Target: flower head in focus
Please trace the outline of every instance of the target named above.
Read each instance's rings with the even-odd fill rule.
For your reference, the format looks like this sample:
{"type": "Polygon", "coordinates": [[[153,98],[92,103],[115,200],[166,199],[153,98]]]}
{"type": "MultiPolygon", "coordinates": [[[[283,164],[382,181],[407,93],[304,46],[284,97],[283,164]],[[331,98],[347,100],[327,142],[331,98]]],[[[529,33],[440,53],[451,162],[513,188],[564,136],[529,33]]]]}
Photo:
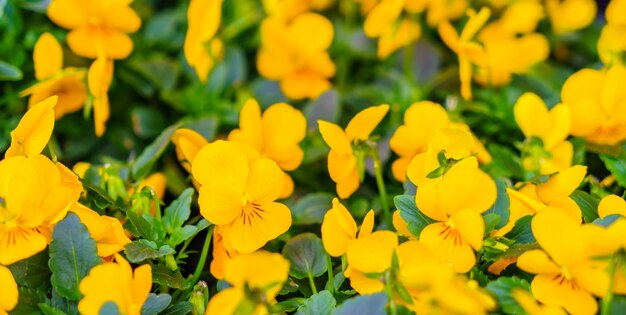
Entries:
{"type": "Polygon", "coordinates": [[[351,243],[358,239],[371,234],[374,226],[374,211],[370,210],[364,218],[357,235],[357,225],[350,213],[338,199],[334,198],[332,203],[333,207],[326,212],[321,227],[322,240],[325,249],[331,256],[338,257],[344,255],[351,243]]]}

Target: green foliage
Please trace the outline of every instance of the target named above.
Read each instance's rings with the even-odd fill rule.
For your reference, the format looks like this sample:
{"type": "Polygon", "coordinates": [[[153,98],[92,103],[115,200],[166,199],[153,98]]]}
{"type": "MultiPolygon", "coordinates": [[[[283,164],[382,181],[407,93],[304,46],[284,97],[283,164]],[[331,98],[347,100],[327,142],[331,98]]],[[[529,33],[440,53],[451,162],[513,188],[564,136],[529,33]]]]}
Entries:
{"type": "Polygon", "coordinates": [[[407,222],[407,225],[410,232],[418,238],[423,229],[428,225],[436,221],[431,219],[422,213],[417,207],[415,203],[415,196],[407,195],[399,195],[394,198],[394,203],[396,207],[400,212],[401,217],[407,222]]]}
{"type": "Polygon", "coordinates": [[[296,315],[330,315],[335,307],[336,302],[332,295],[329,291],[325,290],[313,295],[306,299],[302,305],[298,307],[296,315]]]}
{"type": "Polygon", "coordinates": [[[291,262],[290,275],[296,278],[300,279],[308,277],[316,277],[321,275],[327,271],[326,254],[321,239],[316,235],[312,233],[306,233],[296,236],[287,242],[283,249],[282,254],[291,262]]]}
{"type": "Polygon", "coordinates": [[[525,311],[514,298],[512,294],[514,290],[523,290],[530,294],[530,285],[526,280],[515,277],[501,277],[496,280],[488,283],[486,289],[490,292],[497,298],[499,306],[505,314],[523,314],[525,311]]]}
{"type": "Polygon", "coordinates": [[[381,315],[386,314],[385,307],[388,301],[387,296],[383,293],[377,293],[375,294],[358,296],[345,301],[333,311],[332,315],[348,315],[352,314],[373,315],[381,315]]]}

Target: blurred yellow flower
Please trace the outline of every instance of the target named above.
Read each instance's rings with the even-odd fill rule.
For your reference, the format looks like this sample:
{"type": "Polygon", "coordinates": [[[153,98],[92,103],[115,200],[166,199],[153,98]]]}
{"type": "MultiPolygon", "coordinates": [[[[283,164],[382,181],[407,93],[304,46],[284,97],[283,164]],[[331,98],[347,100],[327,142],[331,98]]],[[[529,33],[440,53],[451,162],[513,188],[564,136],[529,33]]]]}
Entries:
{"type": "Polygon", "coordinates": [[[109,257],[123,250],[126,244],[131,243],[130,239],[126,236],[125,232],[119,220],[115,218],[107,216],[101,216],[96,212],[77,202],[72,205],[69,211],[74,213],[78,216],[80,220],[87,228],[91,236],[96,242],[98,253],[99,256],[105,258],[109,257]]]}
{"type": "Polygon", "coordinates": [[[596,314],[598,307],[594,296],[603,297],[609,288],[609,276],[605,269],[607,265],[606,261],[596,260],[592,257],[603,254],[594,244],[600,236],[603,229],[598,225],[591,224],[583,225],[559,208],[549,208],[538,213],[533,219],[531,225],[533,234],[542,249],[529,250],[521,255],[516,265],[521,269],[536,275],[531,284],[532,293],[540,302],[550,307],[563,307],[566,311],[576,314],[596,314]]]}
{"type": "Polygon", "coordinates": [[[551,174],[562,170],[571,166],[573,155],[573,146],[566,139],[570,131],[571,121],[571,115],[568,107],[562,104],[558,104],[549,110],[543,100],[534,93],[526,93],[519,97],[514,107],[514,113],[516,122],[526,137],[527,142],[532,142],[533,137],[540,139],[542,142],[542,150],[530,147],[530,154],[524,158],[522,162],[525,168],[529,170],[537,170],[541,174],[551,174]]]}
{"type": "Polygon", "coordinates": [[[316,98],[331,88],[329,80],[335,73],[335,66],[327,51],[333,41],[334,31],[332,23],[324,16],[309,12],[299,15],[290,21],[277,17],[268,17],[261,23],[261,45],[257,58],[257,68],[260,74],[267,79],[279,81],[282,92],[290,99],[316,98]]]}
{"type": "Polygon", "coordinates": [[[389,105],[380,105],[367,108],[358,113],[349,123],[344,132],[338,125],[324,121],[318,121],[320,132],[324,140],[330,148],[328,159],[328,168],[331,179],[336,183],[337,194],[340,198],[345,199],[349,197],[358,189],[361,180],[359,172],[359,163],[365,161],[359,161],[354,146],[368,140],[371,133],[384,117],[389,109],[389,105]]]}
{"type": "Polygon", "coordinates": [[[540,305],[529,292],[523,289],[519,288],[515,288],[511,291],[511,295],[516,302],[521,306],[523,310],[532,315],[566,315],[567,313],[560,307],[553,307],[545,305],[540,305]]]}
{"type": "Polygon", "coordinates": [[[575,73],[567,79],[562,88],[561,95],[563,104],[570,108],[572,120],[571,135],[585,138],[590,142],[605,145],[617,145],[626,139],[626,104],[623,100],[626,95],[626,90],[619,88],[626,79],[626,68],[621,65],[614,65],[605,71],[589,69],[584,69],[575,73]]]}
{"type": "Polygon", "coordinates": [[[176,130],[171,139],[175,146],[178,160],[187,172],[191,173],[193,160],[200,149],[209,142],[201,135],[192,129],[184,128],[176,130]]]}
{"type": "MultiPolygon", "coordinates": [[[[268,158],[274,161],[284,171],[293,171],[301,164],[304,153],[298,144],[306,137],[306,119],[300,111],[285,103],[278,103],[270,106],[261,115],[261,108],[256,100],[250,98],[241,110],[239,128],[231,131],[228,137],[229,141],[242,143],[251,147],[259,154],[259,158],[268,158]]],[[[293,190],[293,179],[285,172],[285,186],[281,198],[289,197],[293,190]]]]}
{"type": "Polygon", "coordinates": [[[260,248],[269,241],[284,233],[291,225],[291,214],[289,208],[283,204],[274,202],[283,191],[284,177],[283,173],[275,162],[269,159],[260,159],[250,164],[244,151],[236,145],[230,142],[219,140],[204,146],[198,153],[192,164],[192,175],[200,185],[199,192],[199,201],[201,214],[210,222],[221,227],[225,242],[229,243],[232,248],[241,253],[250,253],[260,248]]]}
{"type": "Polygon", "coordinates": [[[586,27],[592,23],[596,16],[597,8],[596,2],[592,0],[546,0],[546,7],[549,18],[551,22],[553,31],[557,34],[562,34],[576,31],[586,27]]]}
{"type": "Polygon", "coordinates": [[[124,59],[133,51],[133,43],[127,33],[132,33],[137,31],[141,25],[141,19],[130,6],[133,0],[111,0],[107,1],[93,0],[52,0],[47,10],[48,17],[57,25],[70,30],[67,36],[67,42],[70,48],[76,55],[94,59],[98,57],[99,50],[103,50],[107,58],[114,59],[124,59]]]}
{"type": "Polygon", "coordinates": [[[43,33],[40,37],[35,45],[33,55],[35,70],[35,76],[38,82],[20,93],[20,97],[29,96],[29,106],[33,106],[38,103],[52,96],[58,96],[58,102],[55,108],[55,119],[58,119],[69,113],[76,112],[82,108],[87,98],[87,89],[84,82],[86,74],[85,69],[73,68],[62,68],[63,64],[63,54],[61,46],[55,38],[50,33],[43,33]]]}
{"type": "Polygon", "coordinates": [[[626,0],[611,0],[608,5],[605,12],[606,20],[607,24],[603,28],[597,44],[598,53],[603,63],[609,66],[616,63],[624,63],[622,55],[625,50],[626,52],[626,15],[622,12],[626,12],[626,0]]]}
{"type": "Polygon", "coordinates": [[[113,76],[113,62],[101,54],[92,64],[87,74],[89,91],[93,98],[93,109],[95,129],[95,134],[99,137],[104,134],[105,128],[110,115],[110,109],[108,96],[108,92],[113,76]]]}
{"type": "Polygon", "coordinates": [[[424,5],[417,2],[417,6],[413,1],[403,0],[382,0],[372,8],[367,17],[364,24],[364,32],[368,37],[379,38],[378,45],[378,59],[384,59],[397,50],[418,40],[421,33],[421,28],[419,22],[411,18],[402,16],[402,12],[413,13],[417,13],[424,10],[424,5]]]}
{"type": "Polygon", "coordinates": [[[474,265],[476,261],[474,250],[479,250],[482,246],[485,226],[481,214],[489,209],[496,200],[497,192],[494,180],[485,173],[479,169],[477,160],[473,157],[469,157],[457,162],[439,179],[427,182],[419,186],[416,196],[416,204],[422,213],[437,222],[426,226],[419,235],[420,242],[429,247],[442,263],[449,265],[458,273],[468,272],[474,265]]]}
{"type": "Polygon", "coordinates": [[[54,126],[54,108],[57,103],[58,97],[52,96],[33,106],[24,114],[17,126],[11,133],[11,144],[5,153],[5,158],[21,155],[28,156],[35,156],[40,154],[46,146],[52,134],[54,126]]]}
{"type": "Polygon", "coordinates": [[[301,14],[311,11],[320,11],[325,9],[332,5],[336,0],[264,0],[262,1],[264,9],[268,16],[273,16],[284,20],[289,21],[301,14]]]}
{"type": "Polygon", "coordinates": [[[222,58],[224,46],[221,40],[215,37],[221,21],[222,0],[191,0],[187,11],[188,27],[184,44],[184,52],[187,62],[195,71],[201,82],[206,83],[210,72],[217,62],[222,58]]]}
{"type": "Polygon", "coordinates": [[[370,294],[383,291],[385,286],[385,278],[383,274],[392,267],[392,255],[394,255],[398,247],[398,239],[396,234],[390,231],[383,230],[372,233],[356,240],[347,249],[347,257],[348,267],[344,273],[346,277],[350,279],[350,286],[360,294],[370,294]],[[382,276],[376,277],[368,277],[367,274],[376,274],[382,276]]]}
{"type": "Polygon", "coordinates": [[[275,298],[289,274],[289,261],[279,254],[262,251],[239,255],[227,261],[224,267],[224,280],[232,286],[214,295],[209,302],[205,315],[228,315],[237,313],[248,314],[267,314],[267,307],[275,302],[275,298]]]}
{"type": "Polygon", "coordinates": [[[4,266],[0,264],[0,288],[2,288],[2,293],[0,296],[0,315],[6,315],[10,311],[17,305],[18,299],[18,287],[12,274],[10,270],[4,266]]]}
{"type": "Polygon", "coordinates": [[[603,197],[598,206],[598,214],[601,219],[609,215],[614,214],[618,214],[626,217],[626,201],[622,198],[616,195],[613,194],[603,197]]]}
{"type": "Polygon", "coordinates": [[[133,271],[129,263],[120,254],[115,254],[115,262],[109,262],[93,267],[89,273],[80,283],[79,289],[83,296],[78,305],[78,309],[81,314],[90,315],[96,315],[100,313],[100,309],[108,302],[112,302],[116,304],[120,314],[133,315],[140,315],[143,304],[146,302],[152,286],[152,270],[151,266],[147,264],[140,266],[133,271]]]}
{"type": "Polygon", "coordinates": [[[355,221],[351,214],[335,197],[332,202],[332,208],[326,212],[321,227],[321,232],[323,244],[325,249],[331,256],[338,257],[344,255],[351,243],[358,239],[371,234],[374,226],[374,211],[370,210],[366,215],[359,230],[357,238],[357,226],[355,221]]]}

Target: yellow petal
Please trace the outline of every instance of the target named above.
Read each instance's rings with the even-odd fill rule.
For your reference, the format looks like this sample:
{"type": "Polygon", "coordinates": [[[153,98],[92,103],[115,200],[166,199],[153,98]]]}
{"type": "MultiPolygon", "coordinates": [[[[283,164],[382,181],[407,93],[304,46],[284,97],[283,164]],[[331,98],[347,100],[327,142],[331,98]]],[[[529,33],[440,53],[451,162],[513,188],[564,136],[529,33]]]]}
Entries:
{"type": "MultiPolygon", "coordinates": [[[[280,83],[281,91],[290,99],[297,100],[305,98],[317,99],[321,95],[332,87],[326,76],[321,75],[311,69],[304,69],[291,73],[281,80],[280,83]]],[[[326,70],[331,73],[334,73],[334,65],[326,70]]]]}
{"type": "Polygon", "coordinates": [[[612,214],[619,214],[626,217],[626,201],[617,195],[612,194],[603,198],[600,202],[598,206],[598,213],[601,219],[605,217],[612,214]]]}
{"type": "Polygon", "coordinates": [[[294,184],[293,180],[290,175],[285,172],[284,173],[284,182],[283,189],[278,199],[283,199],[287,198],[291,196],[294,190],[294,184]]]}
{"type": "Polygon", "coordinates": [[[537,275],[533,280],[531,284],[531,289],[533,294],[539,301],[548,306],[555,307],[562,307],[570,313],[577,314],[595,314],[597,310],[597,303],[594,297],[584,290],[574,288],[575,285],[568,280],[565,280],[562,276],[557,278],[553,275],[537,275]]]}
{"type": "Polygon", "coordinates": [[[48,17],[56,24],[67,29],[72,29],[87,23],[88,15],[86,6],[83,2],[74,0],[54,0],[56,1],[51,1],[48,7],[47,12],[48,17]]]}
{"type": "Polygon", "coordinates": [[[262,151],[263,141],[262,135],[263,129],[261,118],[261,109],[258,103],[255,99],[250,99],[245,104],[240,113],[239,129],[233,130],[229,135],[228,139],[231,141],[237,141],[244,142],[258,151],[262,151]]]}
{"type": "Polygon", "coordinates": [[[193,160],[192,167],[192,173],[197,181],[202,185],[225,186],[237,191],[244,192],[248,174],[248,161],[246,156],[242,149],[235,145],[226,141],[219,140],[202,147],[193,160]]]}
{"type": "Polygon", "coordinates": [[[44,235],[34,230],[17,227],[0,233],[0,260],[0,264],[5,265],[9,265],[24,259],[31,257],[45,249],[48,243],[48,241],[44,235]]]}
{"type": "Polygon", "coordinates": [[[287,36],[296,50],[308,53],[326,50],[332,42],[333,38],[333,26],[329,20],[323,16],[315,13],[308,12],[298,16],[291,23],[286,30],[286,36],[287,36]]]}
{"type": "Polygon", "coordinates": [[[392,254],[398,245],[397,235],[393,232],[389,231],[377,231],[369,235],[358,239],[347,249],[347,256],[348,264],[353,268],[364,273],[376,273],[383,272],[391,267],[392,254]],[[376,256],[371,254],[376,252],[376,256]]]}
{"type": "Polygon", "coordinates": [[[63,60],[63,53],[60,45],[53,35],[49,33],[43,33],[39,38],[34,48],[33,55],[33,59],[35,70],[35,76],[37,80],[42,80],[58,73],[62,70],[63,60]]]}
{"type": "MultiPolygon", "coordinates": [[[[348,276],[345,276],[350,279],[350,285],[354,290],[363,295],[376,293],[384,290],[385,285],[382,281],[378,279],[374,279],[367,277],[364,273],[357,270],[352,269],[348,276]]],[[[350,267],[347,268],[350,269],[350,267]]]]}
{"type": "Polygon", "coordinates": [[[140,28],[141,24],[141,19],[137,14],[129,5],[131,1],[120,1],[116,3],[113,3],[107,8],[101,12],[103,21],[108,27],[113,28],[129,33],[134,33],[140,28]]]}
{"type": "Polygon", "coordinates": [[[359,230],[358,238],[364,237],[369,235],[372,233],[374,225],[375,215],[374,211],[370,209],[364,218],[359,230]]]}
{"type": "Polygon", "coordinates": [[[225,280],[236,287],[243,287],[245,283],[252,289],[260,289],[272,284],[279,289],[283,282],[287,281],[289,270],[289,261],[281,255],[277,253],[272,253],[261,250],[253,253],[238,255],[226,262],[225,269],[225,280]]]}
{"type": "Polygon", "coordinates": [[[9,311],[13,309],[17,304],[18,300],[18,287],[12,274],[10,270],[4,266],[0,265],[0,287],[2,287],[2,291],[3,293],[0,297],[0,312],[5,311],[9,311]]]}
{"type": "Polygon", "coordinates": [[[574,219],[564,211],[558,208],[547,208],[536,214],[531,223],[532,232],[540,246],[545,250],[555,263],[561,266],[570,266],[582,258],[578,254],[583,248],[583,237],[579,232],[581,224],[574,219]],[[559,221],[559,225],[554,223],[559,221]]]}
{"type": "Polygon", "coordinates": [[[482,216],[476,212],[467,210],[458,212],[451,216],[450,219],[454,227],[459,233],[463,239],[469,243],[476,251],[482,248],[483,237],[485,232],[484,222],[482,216]]]}
{"type": "Polygon", "coordinates": [[[341,182],[349,178],[356,172],[358,172],[357,167],[357,158],[353,155],[341,155],[335,150],[331,149],[328,156],[328,169],[331,179],[337,183],[341,182]]]}
{"type": "Polygon", "coordinates": [[[318,121],[319,130],[324,140],[329,146],[333,150],[342,155],[352,154],[352,150],[349,138],[346,134],[340,127],[335,124],[323,121],[318,121]]]}
{"type": "Polygon", "coordinates": [[[369,37],[379,37],[385,30],[393,27],[393,23],[399,16],[403,9],[404,1],[400,0],[388,0],[386,1],[381,1],[368,15],[364,24],[364,32],[369,37]]]}
{"type": "Polygon", "coordinates": [[[262,118],[263,124],[264,153],[268,157],[275,161],[283,170],[289,171],[296,169],[302,161],[304,153],[298,144],[305,138],[307,121],[302,112],[285,103],[279,103],[271,106],[265,111],[262,118]]]}
{"type": "Polygon", "coordinates": [[[250,166],[246,188],[246,195],[250,203],[263,204],[274,201],[280,196],[283,191],[284,181],[284,177],[283,173],[273,160],[267,159],[261,159],[250,165],[250,166]]]}
{"type": "Polygon", "coordinates": [[[219,292],[210,299],[206,310],[205,315],[226,315],[235,314],[238,306],[245,298],[244,294],[242,289],[238,288],[228,288],[219,292]]]}
{"type": "Polygon", "coordinates": [[[389,105],[385,105],[373,106],[363,110],[356,115],[349,123],[345,130],[347,137],[350,141],[359,140],[367,140],[371,133],[385,116],[389,109],[389,105]]]}
{"type": "Polygon", "coordinates": [[[131,287],[131,291],[133,302],[142,307],[151,291],[152,283],[152,269],[150,265],[146,264],[140,266],[134,270],[133,280],[131,287]]]}
{"type": "Polygon", "coordinates": [[[336,189],[338,197],[342,199],[347,199],[358,189],[360,184],[358,172],[355,167],[353,170],[347,177],[336,183],[336,189]]]}
{"type": "Polygon", "coordinates": [[[232,248],[241,253],[250,253],[262,247],[269,241],[279,236],[288,230],[291,225],[292,220],[290,210],[285,205],[275,202],[271,202],[256,206],[250,205],[246,206],[241,215],[234,219],[228,235],[228,240],[232,246],[232,248]]]}
{"type": "Polygon", "coordinates": [[[39,154],[47,144],[52,133],[54,125],[54,108],[59,97],[53,96],[34,106],[23,116],[18,125],[11,133],[11,144],[5,154],[5,158],[18,155],[24,155],[29,156],[39,154]]]}
{"type": "Polygon", "coordinates": [[[495,201],[497,196],[497,190],[495,182],[491,177],[478,168],[477,161],[473,158],[467,158],[455,164],[443,177],[437,191],[437,198],[439,204],[446,213],[451,214],[464,209],[470,210],[481,213],[489,209],[495,201]]]}
{"type": "Polygon", "coordinates": [[[517,266],[521,269],[527,272],[535,274],[559,274],[561,269],[549,258],[545,251],[537,249],[524,252],[517,260],[517,266]]]}
{"type": "Polygon", "coordinates": [[[568,141],[563,141],[556,144],[551,148],[547,152],[552,156],[549,158],[540,160],[540,173],[543,175],[554,174],[554,173],[563,171],[570,167],[572,163],[573,153],[573,145],[568,141]]]}
{"type": "Polygon", "coordinates": [[[551,124],[548,110],[544,102],[540,97],[533,93],[528,92],[519,97],[519,98],[514,106],[514,113],[516,122],[526,137],[529,138],[535,136],[544,139],[548,135],[551,124]]]}
{"type": "Polygon", "coordinates": [[[396,230],[398,233],[400,235],[408,237],[414,237],[412,233],[411,233],[408,228],[407,223],[401,216],[399,210],[395,210],[397,211],[394,211],[392,219],[393,219],[393,225],[396,230]]]}
{"type": "Polygon", "coordinates": [[[129,56],[132,51],[134,46],[132,41],[126,33],[116,30],[108,30],[104,31],[96,28],[83,27],[72,30],[67,37],[67,42],[71,50],[77,55],[88,58],[98,58],[98,49],[102,49],[107,58],[116,59],[123,59],[129,56]]]}
{"type": "Polygon", "coordinates": [[[356,237],[357,228],[356,223],[346,208],[335,197],[333,200],[333,206],[325,215],[321,227],[322,241],[326,250],[331,256],[338,257],[344,255],[349,245],[356,237]]]}
{"type": "Polygon", "coordinates": [[[176,130],[171,139],[176,147],[176,151],[177,155],[179,161],[188,172],[191,172],[191,166],[194,159],[200,149],[208,143],[208,142],[203,136],[191,129],[184,128],[176,130]]]}
{"type": "Polygon", "coordinates": [[[485,24],[488,20],[491,14],[491,10],[486,7],[482,7],[480,11],[476,14],[471,14],[469,19],[464,28],[460,36],[460,41],[466,41],[472,38],[485,24]]]}
{"type": "Polygon", "coordinates": [[[571,126],[571,116],[569,108],[561,104],[557,104],[556,106],[551,109],[549,115],[551,120],[549,133],[545,135],[542,139],[544,143],[544,148],[551,148],[555,145],[565,140],[569,134],[571,126]]]}
{"type": "Polygon", "coordinates": [[[438,222],[429,225],[424,228],[420,235],[419,241],[430,249],[443,265],[451,266],[456,273],[464,273],[469,271],[474,265],[476,261],[474,252],[470,244],[462,237],[458,231],[442,222],[438,222]]]}
{"type": "Polygon", "coordinates": [[[545,203],[549,204],[554,200],[560,197],[568,196],[573,193],[583,180],[586,175],[587,167],[580,165],[575,165],[556,174],[550,177],[548,181],[542,184],[537,185],[536,189],[538,195],[545,203]]]}

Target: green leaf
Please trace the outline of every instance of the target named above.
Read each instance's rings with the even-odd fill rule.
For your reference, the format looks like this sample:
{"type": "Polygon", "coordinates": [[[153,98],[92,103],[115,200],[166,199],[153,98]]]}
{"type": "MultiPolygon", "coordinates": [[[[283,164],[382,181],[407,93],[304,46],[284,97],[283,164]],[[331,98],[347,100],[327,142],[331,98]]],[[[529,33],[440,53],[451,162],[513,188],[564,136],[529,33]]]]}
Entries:
{"type": "Polygon", "coordinates": [[[337,302],[329,291],[323,290],[318,293],[313,295],[304,301],[302,305],[298,307],[296,315],[330,315],[332,312],[337,302]]]}
{"type": "Polygon", "coordinates": [[[294,225],[298,225],[321,224],[325,214],[330,208],[332,203],[333,195],[326,193],[313,193],[307,195],[300,199],[290,208],[292,213],[294,225]]]}
{"type": "Polygon", "coordinates": [[[147,259],[154,259],[158,258],[175,253],[174,249],[167,245],[165,245],[158,247],[156,243],[152,241],[141,239],[127,244],[124,250],[128,260],[133,263],[139,263],[147,259]]]}
{"type": "Polygon", "coordinates": [[[506,225],[508,221],[510,216],[510,212],[509,208],[510,202],[509,197],[506,191],[507,187],[506,183],[503,179],[499,178],[495,180],[497,187],[497,197],[496,201],[490,209],[483,213],[483,217],[488,214],[496,214],[500,216],[500,219],[495,226],[495,229],[499,229],[506,225]]]}
{"type": "Polygon", "coordinates": [[[148,240],[156,241],[160,241],[164,239],[165,235],[165,231],[162,226],[162,223],[157,220],[149,214],[144,212],[144,213],[139,214],[132,210],[126,212],[129,221],[132,226],[131,233],[132,231],[134,235],[139,236],[148,240]]]}
{"type": "Polygon", "coordinates": [[[597,208],[601,199],[584,191],[576,190],[570,196],[578,205],[581,209],[583,218],[585,223],[589,223],[592,222],[599,217],[597,208]]]}
{"type": "Polygon", "coordinates": [[[38,304],[39,308],[44,315],[66,315],[66,313],[65,312],[61,310],[51,306],[45,303],[40,303],[38,304]]]}
{"type": "Polygon", "coordinates": [[[169,127],[162,132],[139,156],[133,163],[131,169],[133,178],[137,180],[145,178],[151,170],[153,166],[163,153],[168,145],[171,137],[180,125],[176,124],[169,127]]]}
{"type": "MultiPolygon", "coordinates": [[[[609,311],[605,314],[626,314],[626,297],[624,296],[616,296],[618,295],[614,296],[613,297],[610,304],[609,311]]],[[[605,313],[604,310],[602,313],[605,313]]]]}
{"type": "Polygon", "coordinates": [[[435,221],[431,219],[422,213],[417,207],[415,203],[415,197],[410,195],[399,195],[394,198],[394,203],[396,207],[400,212],[400,216],[407,222],[407,226],[409,230],[414,236],[418,237],[423,229],[428,225],[435,222],[435,221]]]}
{"type": "Polygon", "coordinates": [[[269,307],[269,313],[272,314],[283,314],[286,312],[291,312],[296,311],[297,308],[301,306],[304,301],[304,298],[296,297],[298,298],[293,298],[278,302],[278,303],[274,304],[269,307]]]}
{"type": "Polygon", "coordinates": [[[184,121],[182,127],[191,129],[197,132],[205,138],[205,139],[209,140],[214,138],[218,128],[219,124],[219,119],[213,116],[206,116],[187,121],[184,121]]]}
{"type": "Polygon", "coordinates": [[[22,79],[23,78],[23,74],[20,69],[6,62],[0,60],[0,81],[17,81],[22,79]]]}
{"type": "Polygon", "coordinates": [[[197,233],[198,229],[196,226],[190,225],[185,225],[187,226],[176,228],[176,229],[172,234],[168,242],[168,243],[172,248],[192,237],[197,233]]]}
{"type": "Polygon", "coordinates": [[[193,309],[193,305],[189,302],[185,301],[183,301],[173,305],[172,305],[167,308],[162,312],[161,311],[160,315],[187,315],[191,313],[193,309]]]}
{"type": "Polygon", "coordinates": [[[594,220],[592,223],[606,228],[613,224],[614,222],[620,218],[623,218],[623,216],[619,214],[612,214],[603,218],[599,218],[594,220]]]}
{"type": "Polygon", "coordinates": [[[512,294],[513,289],[519,289],[527,291],[530,295],[530,285],[526,280],[515,277],[500,277],[496,280],[488,283],[486,289],[498,298],[498,303],[505,314],[526,314],[525,310],[519,305],[513,297],[512,294]]]}
{"type": "Polygon", "coordinates": [[[142,307],[141,311],[141,315],[155,315],[164,310],[168,307],[172,299],[169,294],[158,294],[150,293],[146,301],[142,307]]]}
{"type": "Polygon", "coordinates": [[[512,230],[503,237],[505,237],[514,241],[519,244],[524,244],[536,242],[531,228],[532,215],[527,215],[517,220],[512,230]]]}
{"type": "Polygon", "coordinates": [[[384,293],[377,293],[375,294],[358,296],[354,298],[348,299],[334,310],[333,315],[352,315],[356,314],[363,315],[386,315],[385,307],[387,303],[387,295],[384,293]]]}
{"type": "Polygon", "coordinates": [[[134,133],[138,136],[145,139],[157,136],[166,126],[166,121],[161,109],[154,107],[134,107],[131,111],[130,116],[134,133]]]}
{"type": "Polygon", "coordinates": [[[152,279],[154,283],[173,289],[183,289],[187,288],[185,280],[179,270],[173,271],[163,265],[156,265],[152,271],[152,279]]]}
{"type": "Polygon", "coordinates": [[[117,305],[115,302],[110,301],[103,304],[103,305],[99,311],[98,315],[117,315],[121,314],[117,305]]]}
{"type": "Polygon", "coordinates": [[[79,300],[82,296],[79,290],[80,281],[88,274],[91,268],[101,263],[101,259],[97,254],[96,242],[91,237],[88,231],[76,215],[72,213],[68,213],[66,217],[55,226],[53,233],[53,239],[50,245],[50,254],[49,267],[52,272],[51,281],[53,286],[59,294],[61,296],[70,300],[79,300]]]}
{"type": "Polygon", "coordinates": [[[513,177],[518,178],[523,178],[524,171],[518,156],[518,154],[514,153],[510,148],[492,143],[493,144],[488,144],[487,148],[492,157],[492,162],[487,167],[489,173],[493,176],[513,177]]]}
{"type": "Polygon", "coordinates": [[[172,234],[175,230],[183,226],[183,225],[190,215],[190,207],[194,190],[193,188],[186,188],[179,197],[175,200],[164,210],[163,223],[165,230],[168,234],[172,234]]]}
{"type": "Polygon", "coordinates": [[[626,154],[622,153],[622,155],[618,156],[613,156],[605,154],[600,154],[599,156],[604,163],[606,167],[611,173],[615,178],[619,185],[626,188],[626,154]]]}
{"type": "Polygon", "coordinates": [[[8,267],[11,271],[16,281],[19,286],[31,288],[46,292],[50,291],[51,287],[50,281],[51,272],[48,266],[49,256],[49,252],[47,249],[29,258],[10,265],[8,267]]]}
{"type": "Polygon", "coordinates": [[[291,262],[290,275],[298,279],[306,278],[310,274],[314,277],[320,276],[327,271],[326,254],[321,239],[316,235],[312,233],[305,233],[298,235],[287,242],[282,252],[285,257],[291,262]]]}

